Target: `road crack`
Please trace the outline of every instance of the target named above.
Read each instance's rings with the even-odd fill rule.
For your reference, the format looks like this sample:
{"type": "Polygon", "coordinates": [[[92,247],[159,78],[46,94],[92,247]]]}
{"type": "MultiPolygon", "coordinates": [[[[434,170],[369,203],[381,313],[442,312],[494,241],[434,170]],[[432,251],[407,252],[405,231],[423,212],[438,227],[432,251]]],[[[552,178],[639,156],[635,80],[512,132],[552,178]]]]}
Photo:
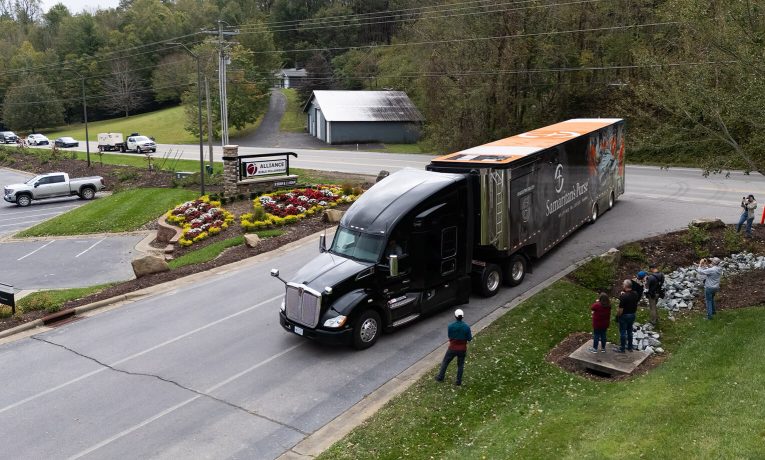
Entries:
{"type": "Polygon", "coordinates": [[[158,380],[175,386],[181,389],[202,397],[212,400],[248,414],[271,422],[300,433],[306,437],[311,434],[296,427],[248,409],[244,407],[187,386],[173,380],[155,374],[130,371],[118,368],[105,363],[93,357],[84,354],[64,345],[47,340],[33,335],[32,339],[63,349],[75,355],[89,360],[103,367],[116,372],[132,376],[153,378],[158,380]]]}

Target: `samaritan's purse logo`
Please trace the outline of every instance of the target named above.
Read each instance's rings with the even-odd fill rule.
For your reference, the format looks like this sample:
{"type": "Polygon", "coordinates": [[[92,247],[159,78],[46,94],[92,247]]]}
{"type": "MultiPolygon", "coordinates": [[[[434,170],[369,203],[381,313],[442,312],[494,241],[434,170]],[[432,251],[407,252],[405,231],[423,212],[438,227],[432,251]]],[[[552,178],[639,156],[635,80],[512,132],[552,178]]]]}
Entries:
{"type": "Polygon", "coordinates": [[[556,193],[560,193],[563,188],[564,183],[563,170],[563,164],[558,164],[557,168],[556,168],[554,176],[555,182],[555,189],[556,193]]]}

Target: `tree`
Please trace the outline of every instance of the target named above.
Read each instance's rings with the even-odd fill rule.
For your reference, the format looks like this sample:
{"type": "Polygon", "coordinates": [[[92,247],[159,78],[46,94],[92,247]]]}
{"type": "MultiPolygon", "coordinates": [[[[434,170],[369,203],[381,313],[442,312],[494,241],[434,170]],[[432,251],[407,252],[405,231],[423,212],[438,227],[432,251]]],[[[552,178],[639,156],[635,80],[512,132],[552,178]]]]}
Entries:
{"type": "Polygon", "coordinates": [[[4,124],[14,130],[35,132],[38,128],[59,126],[63,123],[63,107],[56,94],[40,77],[32,76],[24,81],[15,85],[7,92],[3,106],[3,120],[4,124]]]}
{"type": "Polygon", "coordinates": [[[113,113],[123,112],[127,118],[130,113],[141,107],[144,103],[145,98],[142,92],[143,89],[135,73],[131,70],[127,61],[119,60],[112,63],[112,69],[111,76],[103,82],[104,93],[102,105],[113,113]]]}
{"type": "Polygon", "coordinates": [[[155,95],[155,100],[159,102],[171,101],[180,102],[183,94],[187,90],[190,83],[196,82],[196,65],[192,58],[184,51],[183,55],[179,53],[169,55],[163,58],[155,68],[152,74],[152,85],[155,95]]]}

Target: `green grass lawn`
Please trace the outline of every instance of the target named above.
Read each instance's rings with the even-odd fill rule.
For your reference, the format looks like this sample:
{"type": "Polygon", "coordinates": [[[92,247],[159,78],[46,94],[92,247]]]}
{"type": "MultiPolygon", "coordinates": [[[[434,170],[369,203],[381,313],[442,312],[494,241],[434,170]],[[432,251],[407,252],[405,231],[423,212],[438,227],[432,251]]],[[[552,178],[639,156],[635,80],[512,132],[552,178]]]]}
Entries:
{"type": "Polygon", "coordinates": [[[182,189],[169,189],[145,188],[128,190],[105,197],[101,197],[85,205],[37,225],[16,235],[20,237],[75,235],[108,232],[122,232],[136,230],[148,222],[157,218],[165,212],[178,204],[198,197],[198,192],[182,189]]]}
{"type": "Polygon", "coordinates": [[[280,130],[287,132],[297,132],[301,133],[305,131],[305,126],[307,122],[306,114],[302,110],[302,106],[299,100],[299,96],[296,90],[292,88],[279,90],[287,97],[287,106],[284,114],[280,122],[280,130]]]}
{"type": "MultiPolygon", "coordinates": [[[[670,355],[666,362],[648,373],[627,381],[594,381],[567,373],[544,360],[545,354],[571,332],[590,330],[589,306],[595,298],[595,292],[561,280],[508,313],[475,337],[470,349],[462,388],[433,381],[435,369],[322,455],[321,459],[408,458],[442,459],[571,458],[751,458],[765,452],[765,360],[758,359],[765,344],[765,307],[720,312],[714,322],[703,321],[701,314],[663,323],[662,340],[670,355]]],[[[453,362],[446,379],[453,380],[456,366],[453,362]]],[[[609,341],[616,339],[616,327],[609,328],[609,341]]]]}
{"type": "MultiPolygon", "coordinates": [[[[171,260],[168,264],[172,270],[189,265],[203,263],[214,259],[220,255],[225,249],[244,244],[244,236],[241,235],[214,243],[195,251],[192,251],[176,259],[171,260]]],[[[266,238],[278,236],[284,233],[284,230],[273,229],[253,232],[262,238],[266,238]]]]}
{"type": "Polygon", "coordinates": [[[71,300],[75,300],[101,291],[112,285],[110,284],[105,284],[88,287],[57,290],[52,290],[35,292],[24,297],[17,302],[17,309],[22,312],[37,311],[44,310],[51,313],[60,310],[64,303],[71,300]]]}
{"type": "MultiPolygon", "coordinates": [[[[166,144],[193,144],[198,143],[198,137],[185,130],[185,114],[182,106],[178,106],[138,115],[97,121],[88,123],[88,132],[90,141],[97,141],[97,134],[103,132],[118,132],[126,136],[131,133],[136,132],[149,136],[154,137],[157,143],[166,144]]],[[[51,139],[63,136],[69,136],[82,141],[85,137],[85,125],[81,123],[54,128],[49,131],[42,131],[51,139]]],[[[234,137],[247,134],[257,128],[262,118],[261,116],[257,121],[240,130],[234,128],[230,129],[230,136],[234,137]]]]}

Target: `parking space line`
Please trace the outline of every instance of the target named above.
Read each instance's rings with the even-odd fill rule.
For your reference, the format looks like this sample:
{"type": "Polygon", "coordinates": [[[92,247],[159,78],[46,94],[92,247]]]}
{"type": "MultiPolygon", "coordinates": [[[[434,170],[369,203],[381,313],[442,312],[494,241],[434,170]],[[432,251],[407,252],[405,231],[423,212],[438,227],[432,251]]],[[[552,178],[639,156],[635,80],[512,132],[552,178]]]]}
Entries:
{"type": "Polygon", "coordinates": [[[49,245],[55,242],[57,240],[52,240],[39,248],[25,255],[18,259],[16,260],[19,261],[43,249],[49,245]]]}
{"type": "MultiPolygon", "coordinates": [[[[8,214],[10,215],[11,212],[15,215],[35,213],[43,211],[64,209],[68,209],[75,208],[82,205],[78,203],[78,204],[54,207],[54,206],[41,207],[37,209],[28,210],[24,211],[10,211],[8,214]]],[[[8,207],[4,209],[19,209],[12,207],[8,207]]]]}
{"type": "Polygon", "coordinates": [[[105,240],[105,238],[102,238],[102,239],[93,244],[89,247],[80,253],[75,256],[75,258],[77,258],[85,253],[97,245],[105,240]]]}
{"type": "Polygon", "coordinates": [[[14,227],[25,224],[39,223],[41,221],[37,220],[32,220],[34,221],[15,222],[17,223],[8,224],[4,224],[0,225],[0,227],[14,227]]]}
{"type": "Polygon", "coordinates": [[[43,213],[37,214],[29,216],[11,217],[9,218],[5,216],[3,216],[3,221],[9,221],[22,219],[26,219],[39,217],[50,216],[56,216],[64,212],[65,211],[51,211],[53,212],[43,213]]]}

